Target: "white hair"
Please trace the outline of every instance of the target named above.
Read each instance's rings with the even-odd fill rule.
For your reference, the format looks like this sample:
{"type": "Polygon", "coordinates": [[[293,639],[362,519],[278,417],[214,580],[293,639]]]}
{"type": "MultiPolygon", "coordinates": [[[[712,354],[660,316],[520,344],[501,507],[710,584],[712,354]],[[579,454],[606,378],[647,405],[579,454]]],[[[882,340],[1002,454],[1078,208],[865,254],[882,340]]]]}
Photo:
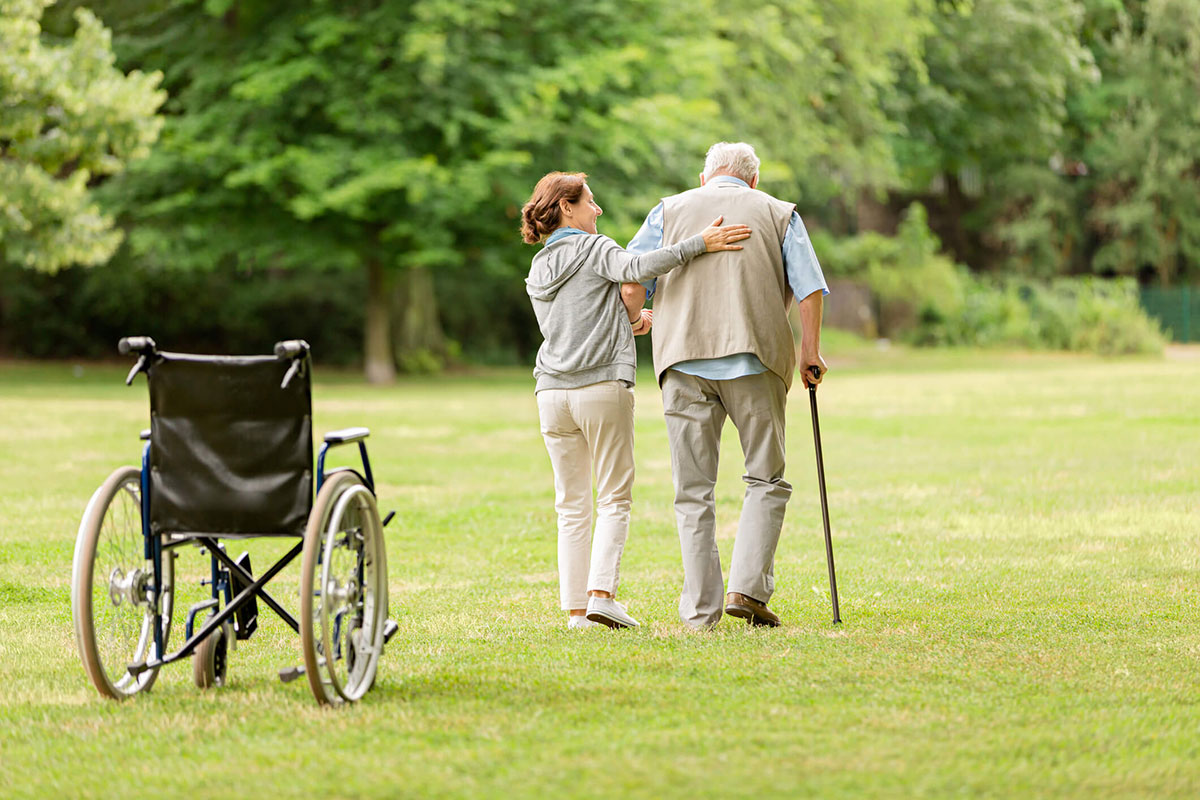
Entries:
{"type": "Polygon", "coordinates": [[[707,153],[704,168],[704,176],[706,180],[719,171],[727,171],[749,183],[759,172],[760,161],[751,145],[743,142],[734,143],[718,142],[710,147],[707,153]]]}

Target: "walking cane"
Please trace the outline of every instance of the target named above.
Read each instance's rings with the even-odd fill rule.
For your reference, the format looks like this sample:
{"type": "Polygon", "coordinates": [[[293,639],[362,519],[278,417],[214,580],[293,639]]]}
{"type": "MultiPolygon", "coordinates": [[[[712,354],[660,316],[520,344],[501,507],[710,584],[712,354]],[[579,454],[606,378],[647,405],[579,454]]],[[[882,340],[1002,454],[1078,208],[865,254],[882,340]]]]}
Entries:
{"type": "MultiPolygon", "coordinates": [[[[838,599],[826,489],[816,396],[816,385],[808,383],[813,432],[816,454],[817,470],[824,527],[824,533],[833,611],[833,621],[836,625],[841,623],[838,599]]],[[[815,378],[820,378],[821,372],[820,367],[812,365],[809,370],[815,378]]]]}

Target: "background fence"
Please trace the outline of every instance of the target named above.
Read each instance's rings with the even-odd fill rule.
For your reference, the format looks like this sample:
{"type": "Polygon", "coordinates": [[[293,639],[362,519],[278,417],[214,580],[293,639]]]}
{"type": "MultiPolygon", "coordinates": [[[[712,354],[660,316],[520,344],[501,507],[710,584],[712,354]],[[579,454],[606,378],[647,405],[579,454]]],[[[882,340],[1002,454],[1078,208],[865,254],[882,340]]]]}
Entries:
{"type": "Polygon", "coordinates": [[[1158,320],[1174,341],[1181,342],[1193,342],[1200,341],[1200,286],[1185,286],[1169,288],[1147,287],[1140,288],[1140,301],[1147,313],[1158,320]]]}

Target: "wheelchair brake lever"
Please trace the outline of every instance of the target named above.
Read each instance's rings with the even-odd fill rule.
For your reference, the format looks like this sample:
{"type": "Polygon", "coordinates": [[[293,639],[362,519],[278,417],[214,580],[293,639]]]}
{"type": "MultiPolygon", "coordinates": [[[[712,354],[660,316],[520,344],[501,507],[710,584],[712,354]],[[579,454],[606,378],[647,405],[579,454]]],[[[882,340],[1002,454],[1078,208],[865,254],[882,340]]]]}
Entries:
{"type": "Polygon", "coordinates": [[[126,386],[131,385],[133,380],[139,372],[143,370],[146,364],[147,359],[146,355],[142,354],[129,373],[125,381],[126,386]]]}

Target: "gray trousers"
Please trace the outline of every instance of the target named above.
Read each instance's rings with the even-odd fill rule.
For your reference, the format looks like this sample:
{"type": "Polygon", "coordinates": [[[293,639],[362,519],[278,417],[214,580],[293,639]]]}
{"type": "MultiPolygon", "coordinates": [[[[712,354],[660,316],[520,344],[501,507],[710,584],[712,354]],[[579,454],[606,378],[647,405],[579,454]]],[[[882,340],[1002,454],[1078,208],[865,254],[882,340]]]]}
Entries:
{"type": "Polygon", "coordinates": [[[722,572],[716,540],[714,489],[717,477],[721,431],[727,415],[736,426],[745,460],[745,495],[733,551],[728,589],[767,604],[774,592],[774,559],[791,486],[784,480],[786,387],[780,378],[770,372],[728,380],[711,380],[667,369],[662,384],[664,410],[671,454],[675,495],[675,509],[684,569],[684,584],[679,605],[680,618],[693,627],[709,627],[721,618],[724,602],[722,572]]]}

